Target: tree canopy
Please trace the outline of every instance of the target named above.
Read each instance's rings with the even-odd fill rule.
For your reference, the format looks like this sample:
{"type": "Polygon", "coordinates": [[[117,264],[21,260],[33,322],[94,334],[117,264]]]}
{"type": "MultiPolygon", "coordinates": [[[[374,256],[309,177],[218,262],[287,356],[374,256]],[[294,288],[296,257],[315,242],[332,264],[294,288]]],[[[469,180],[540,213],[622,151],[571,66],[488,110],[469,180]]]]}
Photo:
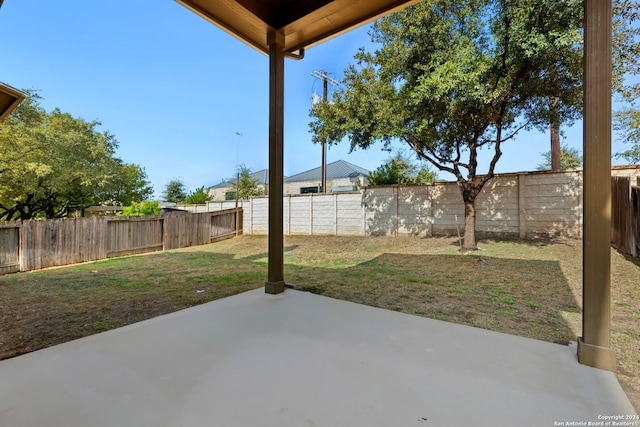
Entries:
{"type": "MultiPolygon", "coordinates": [[[[583,163],[583,157],[581,152],[577,149],[563,145],[561,147],[560,170],[573,169],[582,167],[583,163]]],[[[542,153],[543,159],[544,159],[542,163],[538,165],[538,170],[552,170],[552,154],[550,150],[546,152],[542,153]]]]}
{"type": "Polygon", "coordinates": [[[188,194],[184,201],[188,204],[205,204],[210,198],[203,185],[188,194]]]}
{"type": "Polygon", "coordinates": [[[117,204],[144,200],[153,193],[143,168],[134,164],[127,164],[114,156],[118,143],[113,134],[98,131],[101,122],[77,118],[58,109],[48,112],[40,106],[40,97],[34,91],[26,91],[30,94],[10,116],[0,123],[0,220],[27,219],[40,217],[53,218],[68,216],[70,211],[98,204],[117,204]]]}
{"type": "Polygon", "coordinates": [[[502,144],[511,139],[521,130],[549,124],[549,100],[552,96],[562,99],[554,113],[568,120],[575,116],[571,108],[575,94],[573,80],[562,84],[553,74],[561,75],[565,66],[558,58],[573,57],[582,22],[580,0],[425,0],[377,21],[369,34],[378,47],[373,53],[361,49],[356,56],[356,65],[351,65],[344,71],[343,88],[334,92],[334,103],[317,103],[312,112],[314,119],[310,125],[316,143],[325,140],[335,143],[347,138],[353,148],[367,148],[376,142],[388,144],[395,140],[402,140],[420,157],[441,171],[453,174],[458,182],[465,208],[464,250],[475,249],[475,201],[486,182],[493,178],[496,165],[502,154],[502,144]],[[490,151],[491,159],[486,171],[481,176],[478,166],[478,150],[490,151]]]}
{"type": "Polygon", "coordinates": [[[164,201],[174,203],[183,203],[187,196],[187,190],[185,185],[181,180],[177,178],[172,178],[165,186],[165,188],[162,194],[164,201]]]}
{"type": "Polygon", "coordinates": [[[429,170],[429,168],[412,161],[402,152],[397,152],[388,159],[380,166],[369,174],[368,179],[368,184],[372,186],[398,184],[422,184],[436,181],[437,175],[434,171],[429,170]]]}
{"type": "Polygon", "coordinates": [[[640,111],[638,108],[631,106],[616,112],[615,117],[614,129],[618,131],[622,136],[624,142],[630,145],[630,147],[622,152],[616,153],[616,158],[623,158],[632,163],[640,163],[640,111]]]}
{"type": "Polygon", "coordinates": [[[637,1],[623,0],[614,0],[613,64],[614,68],[614,89],[624,106],[614,113],[614,129],[618,132],[624,143],[628,144],[629,148],[616,154],[616,158],[624,158],[631,163],[640,163],[640,110],[637,104],[637,100],[640,95],[640,83],[637,78],[640,73],[640,5],[637,1]]]}
{"type": "Polygon", "coordinates": [[[243,164],[238,166],[237,172],[238,176],[228,180],[232,183],[232,191],[236,192],[236,178],[237,178],[239,191],[238,192],[238,199],[247,199],[251,197],[255,197],[264,195],[264,190],[260,186],[259,181],[252,176],[252,170],[243,164]]]}

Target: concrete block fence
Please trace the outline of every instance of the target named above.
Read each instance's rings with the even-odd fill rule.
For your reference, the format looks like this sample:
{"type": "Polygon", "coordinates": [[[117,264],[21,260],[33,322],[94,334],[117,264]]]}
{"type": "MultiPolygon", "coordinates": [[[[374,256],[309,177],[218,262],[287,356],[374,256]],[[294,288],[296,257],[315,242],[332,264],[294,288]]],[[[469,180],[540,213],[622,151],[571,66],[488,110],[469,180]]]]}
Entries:
{"type": "MultiPolygon", "coordinates": [[[[284,196],[284,232],[288,235],[335,235],[352,236],[361,235],[412,236],[427,236],[462,233],[464,226],[464,209],[460,192],[456,182],[444,182],[432,184],[411,186],[366,187],[356,192],[284,196]]],[[[561,172],[533,172],[500,174],[486,184],[476,202],[477,213],[476,228],[479,233],[493,233],[529,237],[538,235],[580,237],[582,232],[582,206],[583,200],[582,169],[561,172]]],[[[238,201],[244,212],[243,222],[244,234],[268,234],[268,197],[259,197],[238,201]]],[[[210,202],[205,205],[185,205],[183,209],[195,212],[212,211],[233,208],[236,201],[210,202]]],[[[633,180],[640,176],[640,165],[612,168],[612,176],[628,176],[633,180]]]]}

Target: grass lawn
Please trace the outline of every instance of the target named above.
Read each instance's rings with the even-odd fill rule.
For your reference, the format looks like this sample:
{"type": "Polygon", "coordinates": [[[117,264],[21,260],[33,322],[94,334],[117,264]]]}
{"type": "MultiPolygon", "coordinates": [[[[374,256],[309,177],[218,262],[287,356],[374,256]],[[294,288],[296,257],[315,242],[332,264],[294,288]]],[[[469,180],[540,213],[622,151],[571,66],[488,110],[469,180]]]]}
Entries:
{"type": "MultiPolygon", "coordinates": [[[[574,341],[581,331],[581,272],[582,254],[580,241],[514,240],[485,240],[480,242],[482,251],[467,255],[457,253],[457,240],[450,238],[402,238],[293,236],[285,239],[285,277],[296,289],[350,301],[432,318],[563,344],[574,341]]],[[[34,272],[0,276],[0,359],[7,358],[263,286],[266,276],[267,238],[258,236],[242,236],[214,244],[140,256],[127,257],[34,272]]],[[[640,412],[640,262],[612,251],[612,340],[618,357],[618,377],[634,406],[640,412]]]]}

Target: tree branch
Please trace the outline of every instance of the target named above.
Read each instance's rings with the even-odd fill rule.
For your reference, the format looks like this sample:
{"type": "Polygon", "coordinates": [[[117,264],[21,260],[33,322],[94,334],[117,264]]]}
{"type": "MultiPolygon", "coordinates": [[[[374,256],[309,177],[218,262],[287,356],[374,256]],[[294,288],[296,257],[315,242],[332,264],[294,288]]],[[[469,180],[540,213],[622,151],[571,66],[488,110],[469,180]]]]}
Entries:
{"type": "Polygon", "coordinates": [[[501,149],[501,144],[502,140],[501,139],[502,127],[498,126],[497,128],[495,148],[495,153],[490,163],[489,171],[482,179],[482,186],[488,181],[494,177],[495,167],[498,161],[502,154],[501,149]]]}
{"type": "Polygon", "coordinates": [[[429,147],[425,145],[423,146],[431,155],[425,154],[422,150],[418,148],[415,140],[410,135],[406,135],[403,139],[404,139],[416,154],[420,157],[426,160],[438,169],[438,170],[451,173],[457,177],[462,178],[459,170],[445,166],[441,163],[447,162],[445,160],[435,154],[435,152],[429,147]]]}

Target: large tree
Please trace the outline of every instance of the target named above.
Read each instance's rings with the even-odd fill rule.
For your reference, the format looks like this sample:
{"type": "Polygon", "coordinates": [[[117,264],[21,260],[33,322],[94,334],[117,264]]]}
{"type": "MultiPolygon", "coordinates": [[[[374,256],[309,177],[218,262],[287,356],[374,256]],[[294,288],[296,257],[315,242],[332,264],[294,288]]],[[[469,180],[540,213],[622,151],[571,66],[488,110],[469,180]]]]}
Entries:
{"type": "Polygon", "coordinates": [[[41,107],[38,94],[31,92],[18,108],[0,124],[0,220],[29,219],[39,217],[54,218],[67,216],[70,211],[105,202],[113,203],[121,197],[128,200],[149,195],[152,190],[147,181],[143,169],[135,165],[129,165],[114,157],[117,141],[111,133],[98,131],[99,122],[77,118],[58,109],[48,112],[41,107]],[[131,179],[126,178],[130,173],[134,175],[131,179]]]}
{"type": "MultiPolygon", "coordinates": [[[[543,80],[552,95],[546,100],[546,105],[541,109],[543,117],[547,115],[547,122],[537,128],[544,130],[548,127],[550,135],[550,169],[555,171],[562,170],[561,125],[570,125],[581,116],[582,110],[583,53],[582,46],[583,6],[582,1],[560,1],[540,2],[534,6],[538,8],[535,13],[538,17],[532,28],[531,41],[537,45],[543,47],[547,55],[545,68],[538,77],[543,80]]],[[[531,12],[525,9],[523,13],[529,14],[531,12]]]]}
{"type": "MultiPolygon", "coordinates": [[[[633,0],[613,0],[613,28],[612,43],[613,65],[613,90],[623,105],[614,115],[614,124],[623,141],[632,147],[615,155],[619,158],[625,158],[632,162],[640,162],[640,113],[635,102],[640,94],[640,84],[633,83],[634,77],[640,74],[640,22],[640,2],[633,0]]],[[[555,57],[548,74],[551,78],[547,84],[564,86],[560,92],[565,94],[564,100],[554,96],[549,101],[549,113],[551,148],[551,170],[563,170],[563,158],[565,151],[561,149],[560,137],[561,133],[560,128],[561,124],[570,124],[582,111],[582,43],[576,43],[582,36],[575,28],[576,20],[566,23],[575,27],[568,33],[573,39],[573,49],[562,48],[551,52],[555,57]],[[559,103],[565,103],[564,111],[570,115],[563,117],[555,108],[559,103]]],[[[567,3],[565,16],[581,16],[583,12],[581,3],[567,3]]]]}
{"type": "Polygon", "coordinates": [[[640,95],[640,83],[637,78],[640,73],[640,2],[628,0],[614,0],[614,26],[613,41],[614,89],[624,106],[614,113],[614,125],[625,143],[630,144],[629,148],[615,155],[619,158],[624,158],[630,162],[640,163],[640,110],[637,104],[637,100],[640,95]]]}
{"type": "MultiPolygon", "coordinates": [[[[475,234],[476,199],[485,184],[493,178],[496,165],[502,154],[502,144],[511,139],[522,129],[549,124],[549,98],[564,96],[562,85],[551,85],[549,71],[559,48],[573,49],[574,34],[567,34],[568,22],[578,19],[567,6],[580,0],[426,0],[415,5],[377,21],[371,31],[372,40],[379,48],[374,52],[360,51],[356,56],[357,65],[351,65],[344,71],[343,88],[334,92],[334,102],[317,104],[312,113],[315,118],[311,125],[315,143],[325,140],[336,142],[348,137],[352,148],[368,148],[377,141],[387,144],[394,140],[402,140],[420,157],[440,170],[455,175],[463,199],[465,214],[464,250],[477,249],[475,234]],[[478,166],[478,150],[488,151],[492,155],[486,171],[481,176],[478,166]],[[550,17],[548,11],[554,11],[558,16],[550,17]]],[[[570,116],[559,102],[557,114],[570,116]]]]}

